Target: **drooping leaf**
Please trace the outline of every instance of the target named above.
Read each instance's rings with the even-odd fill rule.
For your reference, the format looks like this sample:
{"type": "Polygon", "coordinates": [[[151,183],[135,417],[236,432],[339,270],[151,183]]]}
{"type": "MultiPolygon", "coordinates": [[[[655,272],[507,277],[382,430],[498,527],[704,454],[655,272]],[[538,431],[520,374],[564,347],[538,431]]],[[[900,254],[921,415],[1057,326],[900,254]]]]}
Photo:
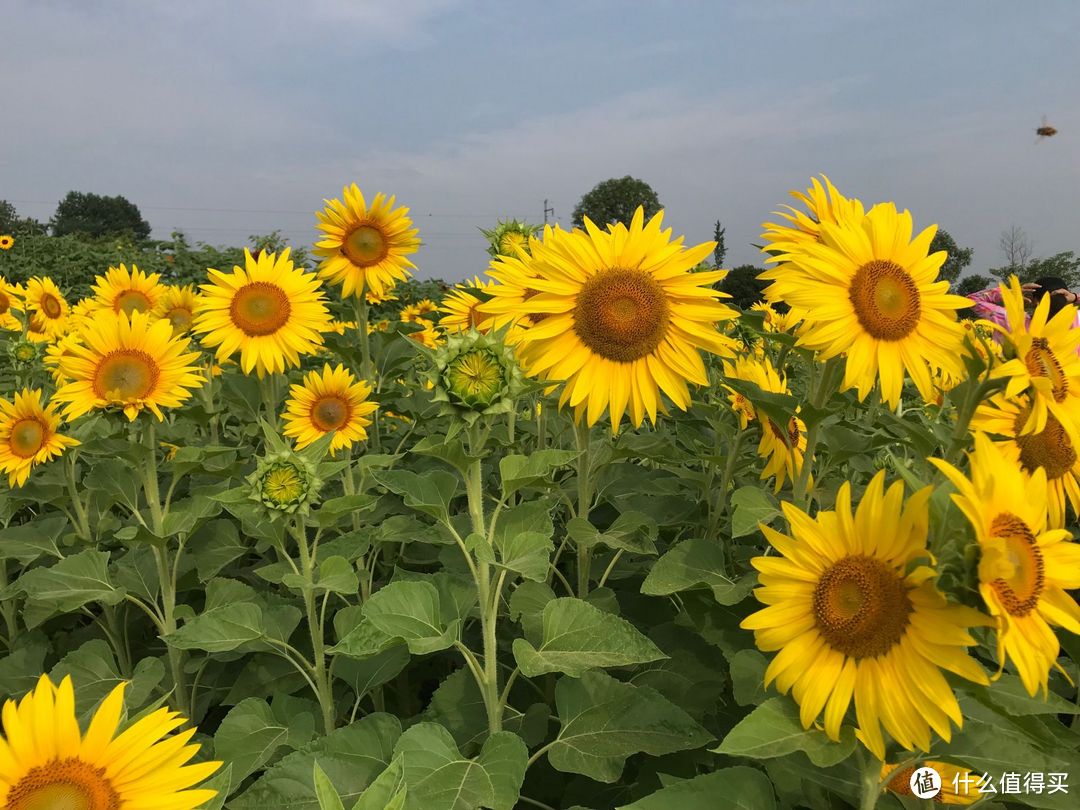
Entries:
{"type": "Polygon", "coordinates": [[[711,735],[692,718],[652,689],[623,683],[602,672],[585,672],[580,679],[562,677],[556,685],[556,702],[561,728],[547,755],[552,766],[559,771],[582,774],[598,781],[611,783],[618,779],[629,756],[641,752],[659,755],[700,747],[712,739],[711,735]]]}
{"type": "Polygon", "coordinates": [[[456,618],[448,623],[444,621],[440,603],[439,591],[428,581],[400,581],[390,583],[373,594],[363,607],[363,614],[376,628],[389,636],[402,638],[414,654],[424,654],[446,649],[452,645],[456,639],[459,622],[456,618]]]}
{"type": "Polygon", "coordinates": [[[554,549],[553,536],[554,530],[548,504],[543,501],[530,501],[503,511],[498,518],[494,539],[494,546],[498,552],[497,563],[506,568],[519,573],[526,579],[539,582],[546,580],[551,556],[554,549]]]}
{"type": "Polygon", "coordinates": [[[774,498],[765,490],[758,486],[742,486],[730,495],[730,503],[733,508],[732,521],[732,539],[737,538],[758,532],[758,523],[767,523],[780,514],[780,510],[774,498]]]}
{"type": "Polygon", "coordinates": [[[840,741],[834,742],[822,731],[814,728],[804,729],[800,720],[798,706],[789,697],[773,697],[758,706],[729,732],[716,750],[719,753],[756,759],[769,759],[802,750],[818,767],[828,767],[844,760],[855,750],[855,737],[851,726],[842,726],[840,741]]]}
{"type": "Polygon", "coordinates": [[[513,646],[514,655],[523,674],[532,677],[551,672],[562,672],[577,677],[589,669],[607,667],[619,667],[659,660],[666,657],[662,651],[628,621],[599,609],[585,601],[574,598],[560,598],[548,602],[543,611],[542,636],[540,646],[534,647],[527,639],[515,639],[513,646]]]}
{"type": "Polygon", "coordinates": [[[507,497],[525,487],[537,484],[547,479],[554,470],[571,464],[580,454],[576,451],[571,451],[552,449],[538,450],[528,456],[513,454],[505,456],[500,462],[503,497],[507,497]]]}
{"type": "Polygon", "coordinates": [[[261,698],[249,698],[234,706],[224,718],[214,735],[214,756],[231,764],[237,783],[262,767],[288,739],[290,729],[275,718],[270,706],[261,698]]]}
{"type": "Polygon", "coordinates": [[[669,550],[652,566],[641,587],[641,592],[648,595],[664,596],[705,585],[710,588],[717,602],[724,605],[737,604],[751,591],[755,579],[749,575],[735,581],[725,574],[724,552],[719,543],[700,538],[693,538],[681,542],[669,550]]]}

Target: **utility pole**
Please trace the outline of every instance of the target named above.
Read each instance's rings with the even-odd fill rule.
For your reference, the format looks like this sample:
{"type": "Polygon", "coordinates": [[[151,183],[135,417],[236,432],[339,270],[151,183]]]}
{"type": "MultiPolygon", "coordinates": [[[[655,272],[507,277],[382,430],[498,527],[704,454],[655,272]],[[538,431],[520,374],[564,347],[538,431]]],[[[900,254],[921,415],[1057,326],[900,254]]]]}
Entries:
{"type": "Polygon", "coordinates": [[[549,221],[549,213],[553,221],[554,219],[554,208],[549,205],[549,200],[545,198],[544,203],[544,209],[543,213],[544,221],[544,225],[547,226],[549,221]]]}

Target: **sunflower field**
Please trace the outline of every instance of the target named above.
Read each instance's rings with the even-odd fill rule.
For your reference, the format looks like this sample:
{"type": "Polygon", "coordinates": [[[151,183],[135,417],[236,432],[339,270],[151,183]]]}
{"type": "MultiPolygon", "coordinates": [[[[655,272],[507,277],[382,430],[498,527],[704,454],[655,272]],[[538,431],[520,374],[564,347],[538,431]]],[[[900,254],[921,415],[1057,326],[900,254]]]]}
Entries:
{"type": "Polygon", "coordinates": [[[488,231],[490,267],[437,300],[401,301],[420,234],[396,198],[348,187],[318,213],[310,263],[263,249],[184,287],[127,263],[104,269],[81,301],[43,274],[15,283],[3,273],[20,240],[0,235],[0,698],[0,807],[4,810],[381,810],[914,808],[942,804],[1075,809],[1080,788],[1080,606],[1080,548],[1072,536],[1080,506],[1080,336],[1074,307],[1027,301],[1016,279],[999,289],[1009,326],[979,322],[937,273],[947,255],[928,251],[934,232],[891,203],[865,204],[816,179],[764,228],[766,302],[740,313],[718,289],[727,271],[704,264],[714,244],[688,245],[658,216],[571,230],[506,221],[488,231]]]}

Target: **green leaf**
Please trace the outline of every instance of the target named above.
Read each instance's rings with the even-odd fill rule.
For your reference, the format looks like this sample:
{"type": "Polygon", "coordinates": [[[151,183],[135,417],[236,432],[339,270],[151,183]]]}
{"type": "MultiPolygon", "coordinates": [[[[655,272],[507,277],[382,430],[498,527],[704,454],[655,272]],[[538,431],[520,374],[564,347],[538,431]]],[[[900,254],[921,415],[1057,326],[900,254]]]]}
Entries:
{"type": "Polygon", "coordinates": [[[233,707],[224,718],[214,735],[214,756],[232,764],[237,785],[251,774],[263,767],[288,739],[290,729],[275,718],[270,706],[263,699],[251,697],[233,707]]]}
{"type": "Polygon", "coordinates": [[[344,810],[344,806],[340,797],[325,773],[316,761],[313,767],[313,782],[318,802],[321,810],[344,810]]]}
{"type": "Polygon", "coordinates": [[[729,667],[733,694],[736,702],[742,706],[756,705],[762,703],[768,696],[764,686],[764,674],[767,667],[767,661],[761,653],[753,649],[741,649],[729,658],[729,667]]]}
{"type": "Polygon", "coordinates": [[[538,484],[546,480],[554,470],[571,464],[578,456],[580,452],[552,449],[537,451],[529,455],[507,455],[499,462],[503,497],[506,498],[524,487],[538,484]]]}
{"type": "Polygon", "coordinates": [[[498,552],[498,564],[505,568],[518,572],[526,579],[541,582],[547,579],[550,558],[554,548],[553,538],[554,530],[548,504],[543,501],[530,501],[504,511],[499,516],[494,537],[494,544],[498,552]]]}
{"type": "Polygon", "coordinates": [[[542,618],[544,609],[548,603],[556,598],[554,591],[546,583],[540,582],[526,581],[517,587],[511,596],[509,604],[510,617],[514,620],[520,622],[525,633],[526,638],[535,645],[541,644],[542,634],[542,618]]]}
{"type": "Polygon", "coordinates": [[[209,581],[230,563],[247,553],[249,547],[241,541],[235,521],[226,519],[218,519],[209,521],[196,530],[189,539],[187,547],[193,554],[199,579],[202,583],[209,581]]]}
{"type": "Polygon", "coordinates": [[[394,758],[388,767],[364,790],[351,810],[400,810],[404,807],[407,796],[407,788],[404,781],[404,771],[402,763],[402,758],[399,756],[394,758]]]}
{"type": "Polygon", "coordinates": [[[16,587],[27,595],[27,603],[24,609],[24,617],[27,627],[32,628],[58,613],[70,613],[93,601],[113,606],[124,600],[124,591],[115,587],[111,582],[108,574],[109,552],[88,549],[78,554],[64,558],[50,567],[35,568],[23,574],[15,583],[16,587]]]}
{"type": "Polygon", "coordinates": [[[345,804],[354,802],[374,779],[390,764],[394,745],[401,733],[400,722],[391,715],[379,713],[369,715],[354,723],[317,739],[300,751],[287,755],[273,765],[243,794],[229,803],[230,810],[318,810],[319,806],[313,780],[314,764],[317,760],[345,804]]]}
{"type": "Polygon", "coordinates": [[[363,614],[377,629],[388,635],[404,639],[413,654],[426,654],[451,647],[457,638],[459,621],[455,619],[447,623],[443,619],[439,591],[428,581],[399,581],[388,584],[372,595],[363,607],[363,614]]]}
{"type": "Polygon", "coordinates": [[[701,747],[713,736],[688,715],[652,689],[623,683],[601,672],[585,672],[579,680],[563,676],[556,685],[556,703],[562,728],[548,751],[549,761],[556,770],[584,775],[601,782],[612,783],[618,779],[629,756],[642,751],[655,756],[701,747]]]}
{"type": "Polygon", "coordinates": [[[442,437],[427,436],[416,443],[410,450],[413,453],[437,458],[453,467],[464,476],[468,474],[470,463],[480,457],[470,455],[465,449],[463,443],[460,439],[453,439],[447,440],[442,437]]]}
{"type": "Polygon", "coordinates": [[[769,759],[802,750],[817,767],[829,767],[846,759],[855,749],[855,737],[851,726],[842,726],[840,741],[834,742],[824,732],[813,728],[804,729],[800,720],[798,706],[788,697],[773,697],[758,706],[730,731],[715,752],[719,753],[756,759],[769,759]]]}
{"type": "Polygon", "coordinates": [[[516,805],[528,758],[528,752],[524,742],[516,735],[509,732],[498,732],[488,737],[477,759],[467,759],[462,756],[448,730],[434,723],[419,723],[402,734],[395,749],[395,755],[402,758],[405,782],[410,796],[405,806],[411,810],[477,810],[482,807],[494,810],[512,810],[516,805]]]}
{"type": "Polygon", "coordinates": [[[222,504],[208,497],[197,495],[191,498],[175,502],[171,505],[163,523],[163,531],[165,537],[181,534],[187,535],[210,518],[217,516],[222,512],[222,504]]]}
{"type": "Polygon", "coordinates": [[[664,596],[705,585],[710,588],[717,602],[723,605],[737,604],[749,593],[754,584],[754,576],[744,576],[741,580],[733,581],[724,574],[724,552],[719,543],[699,538],[694,538],[680,542],[653,564],[641,587],[641,592],[648,595],[664,596]]]}
{"type": "Polygon", "coordinates": [[[328,653],[358,659],[365,659],[401,643],[398,637],[390,635],[377,627],[371,620],[362,617],[362,607],[350,606],[341,610],[335,615],[334,623],[340,637],[338,643],[327,649],[328,653]]]}
{"type": "Polygon", "coordinates": [[[403,497],[404,503],[409,507],[443,521],[449,521],[449,504],[456,494],[458,487],[458,477],[441,470],[430,470],[421,475],[407,470],[385,470],[373,472],[373,476],[377,482],[392,492],[403,497]]]}
{"type": "Polygon", "coordinates": [[[742,486],[730,495],[730,502],[734,509],[732,519],[732,539],[755,533],[759,530],[758,523],[767,523],[780,514],[780,510],[775,500],[764,490],[760,486],[742,486]]]}
{"type": "MultiPolygon", "coordinates": [[[[330,556],[321,562],[314,587],[314,593],[337,593],[355,597],[359,589],[359,580],[356,570],[350,562],[341,556],[330,556]]],[[[281,582],[287,587],[302,591],[305,586],[304,576],[290,572],[281,576],[281,582]]]]}
{"type": "Polygon", "coordinates": [[[215,773],[213,777],[203,782],[198,788],[202,789],[215,790],[217,794],[203,806],[203,810],[222,810],[224,803],[231,791],[232,783],[232,765],[227,763],[215,773]]]}
{"type": "Polygon", "coordinates": [[[772,785],[768,777],[760,771],[746,766],[736,766],[715,771],[686,780],[677,782],[629,805],[620,806],[617,810],[670,810],[675,807],[681,810],[714,810],[718,807],[717,798],[723,796],[723,807],[732,810],[775,810],[777,804],[772,785]]]}
{"type": "Polygon", "coordinates": [[[655,541],[657,534],[657,524],[651,517],[639,512],[629,511],[620,514],[608,529],[602,532],[597,529],[588,521],[581,518],[573,518],[567,524],[567,531],[571,538],[580,546],[590,547],[601,544],[613,549],[618,549],[638,554],[656,555],[655,541]]]}
{"type": "Polygon", "coordinates": [[[1045,698],[1041,695],[1029,696],[1020,678],[1016,675],[1004,674],[989,687],[965,683],[963,689],[984,704],[998,709],[1012,716],[1072,714],[1080,713],[1080,707],[1051,691],[1045,698]]]}
{"type": "Polygon", "coordinates": [[[489,731],[487,713],[483,697],[475,680],[467,669],[462,668],[454,671],[436,688],[423,718],[440,725],[451,732],[457,745],[467,750],[476,750],[471,747],[480,743],[489,731]]]}
{"type": "Polygon", "coordinates": [[[153,549],[145,545],[140,545],[129,549],[120,559],[114,561],[111,567],[111,574],[116,585],[128,592],[138,596],[152,604],[156,604],[160,588],[156,559],[153,549]]]}
{"type": "Polygon", "coordinates": [[[538,648],[525,639],[515,639],[512,650],[523,675],[532,677],[551,672],[563,672],[577,678],[590,668],[619,667],[656,661],[667,657],[660,649],[626,620],[601,610],[586,602],[575,598],[558,598],[547,603],[543,611],[542,640],[538,648]]]}
{"type": "Polygon", "coordinates": [[[164,637],[165,642],[176,649],[196,649],[208,652],[225,652],[234,650],[246,643],[255,641],[263,637],[263,613],[258,605],[244,602],[225,605],[208,610],[186,622],[176,631],[164,637]]]}
{"type": "Polygon", "coordinates": [[[44,669],[44,661],[50,649],[46,636],[39,631],[18,636],[15,649],[9,654],[0,660],[0,695],[18,697],[34,689],[39,678],[44,669]]]}
{"type": "Polygon", "coordinates": [[[79,713],[89,710],[123,682],[130,681],[130,685],[125,693],[125,702],[129,708],[141,707],[164,678],[165,668],[161,660],[153,657],[143,658],[136,666],[131,678],[122,675],[109,645],[101,639],[93,639],[65,655],[49,674],[55,684],[66,676],[70,676],[76,687],[76,706],[79,713]]]}
{"type": "Polygon", "coordinates": [[[343,516],[362,513],[374,509],[378,501],[378,496],[366,493],[346,495],[323,501],[313,514],[315,524],[322,528],[333,527],[343,516]]]}
{"type": "Polygon", "coordinates": [[[0,559],[13,559],[23,565],[27,565],[44,555],[60,559],[64,556],[59,547],[59,541],[70,525],[65,517],[51,516],[40,518],[35,518],[30,522],[16,526],[10,526],[0,530],[0,559]]]}

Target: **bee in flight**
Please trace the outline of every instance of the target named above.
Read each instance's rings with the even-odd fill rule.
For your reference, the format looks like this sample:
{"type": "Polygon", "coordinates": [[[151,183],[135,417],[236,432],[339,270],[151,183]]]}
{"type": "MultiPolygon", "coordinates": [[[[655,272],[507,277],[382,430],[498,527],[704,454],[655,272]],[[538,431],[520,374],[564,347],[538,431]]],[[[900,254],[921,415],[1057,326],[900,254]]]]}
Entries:
{"type": "Polygon", "coordinates": [[[1057,129],[1049,124],[1045,116],[1043,116],[1041,125],[1036,129],[1036,133],[1039,139],[1040,140],[1057,135],[1057,129]]]}

